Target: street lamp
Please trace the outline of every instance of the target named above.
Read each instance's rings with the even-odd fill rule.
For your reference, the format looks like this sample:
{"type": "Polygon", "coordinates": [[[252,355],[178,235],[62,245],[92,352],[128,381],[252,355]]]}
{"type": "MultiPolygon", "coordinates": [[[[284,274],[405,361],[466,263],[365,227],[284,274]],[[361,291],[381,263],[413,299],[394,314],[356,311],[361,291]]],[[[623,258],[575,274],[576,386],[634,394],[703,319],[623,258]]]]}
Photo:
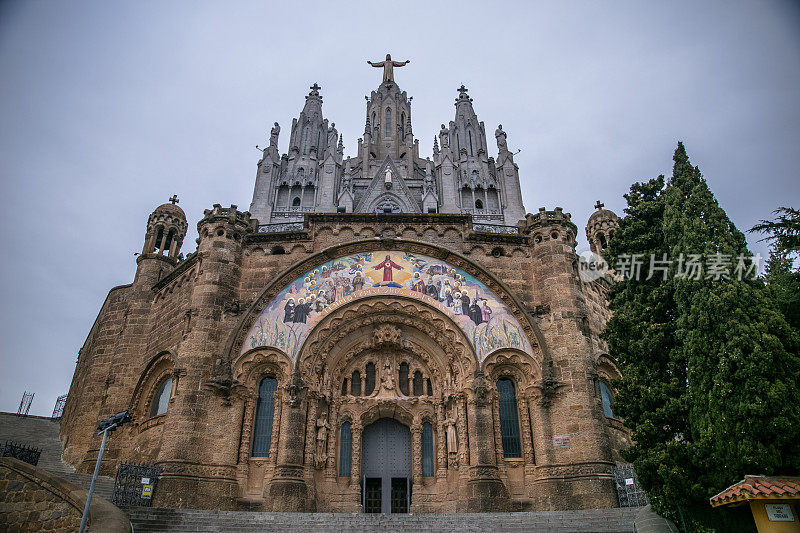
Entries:
{"type": "Polygon", "coordinates": [[[79,530],[79,533],[84,533],[85,528],[88,518],[88,514],[90,505],[101,463],[102,458],[104,451],[108,434],[124,424],[131,421],[130,415],[126,409],[99,423],[97,427],[98,434],[102,434],[102,440],[95,468],[88,493],[86,502],[79,530]]]}

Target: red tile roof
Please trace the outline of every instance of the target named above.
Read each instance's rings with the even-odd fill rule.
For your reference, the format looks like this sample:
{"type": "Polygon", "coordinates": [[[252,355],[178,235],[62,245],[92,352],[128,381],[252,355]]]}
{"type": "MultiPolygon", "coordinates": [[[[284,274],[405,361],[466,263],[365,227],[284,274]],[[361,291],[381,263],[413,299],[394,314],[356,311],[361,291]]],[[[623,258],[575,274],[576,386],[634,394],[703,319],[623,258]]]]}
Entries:
{"type": "Polygon", "coordinates": [[[750,500],[759,499],[785,500],[790,499],[800,500],[800,477],[791,477],[785,476],[773,477],[748,475],[741,481],[729,487],[718,494],[710,498],[710,503],[714,507],[750,500]]]}

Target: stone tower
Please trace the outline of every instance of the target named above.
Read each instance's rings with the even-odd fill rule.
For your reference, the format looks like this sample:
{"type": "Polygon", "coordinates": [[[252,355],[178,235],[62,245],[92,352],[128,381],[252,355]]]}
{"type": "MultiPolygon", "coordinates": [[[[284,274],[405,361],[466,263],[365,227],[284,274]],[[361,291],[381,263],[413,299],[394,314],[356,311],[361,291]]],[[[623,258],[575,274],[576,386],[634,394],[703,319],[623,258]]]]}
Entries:
{"type": "Polygon", "coordinates": [[[604,205],[599,200],[594,207],[597,209],[589,218],[586,228],[586,235],[589,242],[591,251],[597,254],[602,254],[619,225],[619,217],[612,211],[603,209],[604,205]]]}
{"type": "Polygon", "coordinates": [[[146,277],[150,282],[156,282],[173,269],[177,263],[180,251],[187,229],[187,221],[184,211],[176,205],[178,201],[174,195],[169,203],[162,204],[149,215],[144,246],[141,253],[137,259],[137,280],[142,276],[146,277]]]}

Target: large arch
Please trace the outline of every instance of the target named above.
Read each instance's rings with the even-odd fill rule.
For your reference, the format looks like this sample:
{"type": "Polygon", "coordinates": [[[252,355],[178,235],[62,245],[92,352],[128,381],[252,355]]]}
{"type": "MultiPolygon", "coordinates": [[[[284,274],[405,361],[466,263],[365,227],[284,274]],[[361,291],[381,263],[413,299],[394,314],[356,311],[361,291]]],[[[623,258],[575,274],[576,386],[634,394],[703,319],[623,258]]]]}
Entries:
{"type": "Polygon", "coordinates": [[[336,392],[339,381],[349,372],[351,362],[362,356],[388,348],[404,354],[411,360],[417,361],[428,371],[437,395],[446,384],[464,384],[480,367],[480,363],[466,335],[451,319],[429,303],[402,296],[373,295],[355,300],[335,310],[316,325],[305,342],[296,361],[296,367],[303,381],[318,390],[336,392]]]}
{"type": "Polygon", "coordinates": [[[541,359],[550,359],[549,350],[541,332],[521,303],[503,283],[485,269],[462,255],[447,249],[424,242],[401,239],[389,240],[361,240],[332,246],[293,264],[264,288],[241,317],[236,327],[231,333],[223,349],[223,359],[229,361],[235,358],[235,353],[241,353],[248,331],[261,312],[275,296],[296,279],[315,267],[319,267],[337,257],[362,252],[371,252],[385,249],[423,254],[454,265],[480,281],[494,293],[520,324],[532,348],[539,347],[532,355],[541,363],[541,359]]]}
{"type": "Polygon", "coordinates": [[[425,243],[401,240],[383,241],[369,240],[334,246],[295,264],[263,290],[240,320],[236,329],[229,338],[225,351],[229,359],[234,357],[236,347],[240,353],[259,346],[274,346],[296,357],[310,330],[329,310],[353,300],[378,294],[413,297],[437,307],[456,321],[468,337],[481,360],[500,347],[521,349],[540,360],[548,355],[542,336],[522,306],[504,285],[481,267],[454,252],[425,243]],[[450,292],[463,292],[468,302],[475,304],[467,314],[467,305],[462,309],[451,299],[437,298],[430,287],[434,282],[444,296],[443,286],[450,292]],[[294,323],[285,307],[290,298],[294,305],[299,305],[301,297],[305,308],[294,323]],[[394,265],[387,277],[381,277],[379,266],[387,255],[394,265]],[[341,277],[347,289],[336,287],[334,277],[341,277]],[[411,288],[414,277],[422,282],[415,291],[411,288]],[[353,276],[360,276],[361,284],[356,285],[353,276]],[[323,311],[317,313],[321,301],[323,311]],[[310,311],[308,302],[314,302],[310,311]]]}

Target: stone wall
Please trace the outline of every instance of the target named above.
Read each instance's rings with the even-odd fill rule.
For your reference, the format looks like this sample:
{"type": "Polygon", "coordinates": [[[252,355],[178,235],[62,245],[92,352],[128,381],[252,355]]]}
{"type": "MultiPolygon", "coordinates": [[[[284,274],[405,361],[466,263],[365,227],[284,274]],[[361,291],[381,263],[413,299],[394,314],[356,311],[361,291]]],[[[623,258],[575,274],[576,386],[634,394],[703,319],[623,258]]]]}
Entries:
{"type": "MultiPolygon", "coordinates": [[[[0,530],[19,532],[58,532],[73,533],[79,529],[88,491],[33,466],[11,458],[0,458],[0,530]]],[[[89,530],[93,533],[126,533],[130,531],[129,521],[123,512],[104,499],[94,496],[89,512],[89,530]]]]}
{"type": "MultiPolygon", "coordinates": [[[[497,376],[513,367],[521,373],[518,411],[522,427],[523,459],[502,458],[496,396],[490,394],[485,445],[494,448],[490,466],[496,468],[518,508],[561,509],[614,506],[617,502],[610,470],[628,440],[624,426],[603,416],[597,381],[614,373],[613,361],[601,360],[605,348],[599,336],[609,315],[605,305],[606,279],[586,284],[577,277],[575,246],[576,228],[563,211],[541,211],[521,224],[519,236],[473,232],[470,216],[459,215],[401,215],[395,216],[320,214],[308,215],[304,230],[277,234],[258,233],[247,213],[215,205],[198,224],[199,250],[177,265],[148,255],[139,256],[134,284],[112,290],[82,350],[62,423],[65,458],[84,472],[91,472],[100,442],[92,430],[100,419],[129,408],[134,421],[117,431],[109,441],[102,472],[113,474],[120,459],[158,463],[165,471],[154,498],[158,506],[232,508],[244,502],[264,502],[277,467],[276,453],[286,446],[280,413],[293,370],[289,362],[254,358],[245,368],[268,367],[279,379],[273,439],[275,455],[251,461],[248,456],[258,381],[245,382],[236,373],[243,327],[276,281],[299,274],[303,260],[327,261],[343,250],[352,252],[377,246],[449,258],[474,270],[476,275],[494,284],[530,327],[532,359],[515,361],[511,355],[486,371],[490,390],[497,376]],[[157,382],[171,375],[173,386],[167,414],[150,418],[148,410],[157,382]]],[[[324,466],[316,468],[305,458],[301,461],[312,504],[324,510],[342,510],[348,501],[358,502],[357,488],[335,477],[336,456],[332,450],[324,466]]],[[[453,511],[453,500],[466,495],[467,468],[453,469],[442,451],[435,480],[422,480],[415,489],[422,510],[453,511]]],[[[458,405],[465,415],[461,440],[470,444],[471,391],[458,405]]],[[[430,416],[436,428],[436,451],[444,447],[442,412],[438,407],[430,416]]],[[[314,418],[309,414],[299,430],[308,436],[299,446],[314,447],[314,418]]]]}

